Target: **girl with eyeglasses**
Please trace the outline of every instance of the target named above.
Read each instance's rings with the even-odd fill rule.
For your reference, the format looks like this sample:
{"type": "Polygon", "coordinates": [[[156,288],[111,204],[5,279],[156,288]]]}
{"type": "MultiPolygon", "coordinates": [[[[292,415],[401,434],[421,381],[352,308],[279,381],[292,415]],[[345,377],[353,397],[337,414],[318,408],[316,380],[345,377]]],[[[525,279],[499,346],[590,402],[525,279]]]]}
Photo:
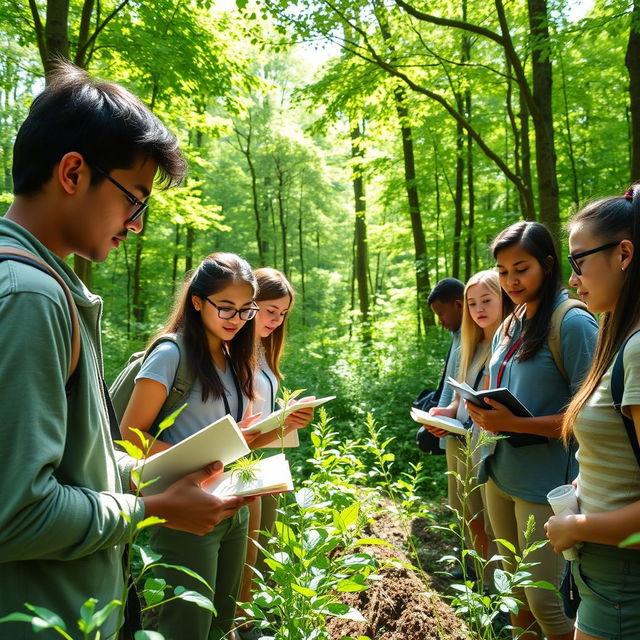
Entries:
{"type": "MultiPolygon", "coordinates": [[[[248,416],[255,396],[255,353],[254,318],[258,309],[255,303],[257,284],[249,264],[237,255],[226,253],[215,253],[204,259],[184,284],[175,308],[160,334],[173,333],[180,335],[189,367],[196,372],[195,381],[187,397],[187,406],[177,417],[175,424],[161,434],[155,451],[166,449],[227,414],[234,416],[241,426],[248,426],[255,416],[248,416]]],[[[159,608],[159,630],[168,639],[209,640],[229,633],[235,616],[235,604],[240,586],[247,541],[248,510],[244,508],[218,524],[210,534],[199,536],[159,527],[150,530],[150,543],[153,550],[161,554],[163,563],[185,566],[199,573],[213,589],[213,599],[216,615],[191,603],[176,600],[159,608]]],[[[123,437],[138,443],[129,425],[146,432],[154,422],[172,386],[181,356],[179,347],[170,341],[158,345],[144,361],[137,376],[134,390],[121,422],[123,437]]],[[[205,586],[183,573],[164,569],[157,574],[171,585],[204,592],[205,586]]],[[[262,434],[249,443],[251,449],[265,444],[274,437],[270,434],[262,434]]]]}
{"type": "MultiPolygon", "coordinates": [[[[258,287],[258,291],[255,300],[259,309],[255,319],[255,336],[258,361],[254,381],[256,397],[253,404],[253,412],[268,415],[277,408],[275,402],[277,396],[279,384],[283,377],[280,367],[281,359],[284,350],[288,315],[293,307],[295,295],[293,287],[283,273],[272,268],[261,268],[254,271],[258,287]]],[[[258,532],[271,532],[276,519],[277,496],[267,495],[249,505],[250,514],[249,531],[250,541],[247,550],[246,564],[240,596],[240,602],[250,602],[253,577],[253,567],[263,570],[263,558],[258,556],[258,549],[252,541],[257,540],[263,548],[268,542],[268,536],[258,532]]],[[[284,447],[296,447],[299,443],[296,430],[306,426],[313,417],[313,409],[303,409],[289,415],[284,422],[288,427],[283,438],[277,438],[266,445],[278,452],[284,447]]],[[[261,635],[251,625],[238,627],[237,632],[241,639],[248,640],[261,635]]]]}
{"type": "MultiPolygon", "coordinates": [[[[549,346],[553,311],[569,297],[561,285],[561,271],[552,237],[543,225],[533,222],[519,222],[502,231],[493,242],[492,249],[503,293],[516,307],[505,320],[494,338],[490,366],[490,388],[507,387],[531,413],[533,417],[517,417],[502,404],[489,400],[487,410],[466,404],[474,423],[486,430],[507,436],[498,441],[493,452],[485,461],[481,479],[487,479],[485,494],[490,522],[496,538],[509,541],[520,556],[525,547],[524,533],[530,513],[535,517],[536,525],[532,540],[544,539],[543,525],[552,513],[545,496],[552,488],[572,481],[578,473],[573,447],[565,448],[560,436],[564,409],[581,383],[590,365],[596,343],[598,327],[593,317],[584,309],[570,308],[559,321],[559,363],[549,346]]],[[[517,614],[511,614],[513,626],[528,630],[521,638],[545,637],[549,640],[570,640],[573,636],[573,622],[564,615],[562,602],[552,590],[526,588],[513,594],[523,603],[517,614]]],[[[565,562],[547,545],[532,553],[527,559],[537,564],[529,569],[533,581],[545,580],[559,587],[565,562]]],[[[514,563],[512,551],[498,544],[506,569],[512,571],[514,563]]]]}
{"type": "Polygon", "coordinates": [[[630,534],[640,531],[640,451],[637,444],[640,437],[640,263],[634,249],[640,246],[640,185],[635,184],[624,196],[604,198],[589,204],[576,214],[569,225],[570,262],[573,270],[570,281],[592,312],[601,314],[601,330],[593,363],[580,389],[565,412],[563,430],[565,441],[575,438],[578,444],[577,458],[581,468],[576,484],[581,514],[551,517],[545,527],[551,545],[558,553],[578,544],[578,559],[572,563],[572,571],[581,599],[577,612],[575,640],[611,639],[616,640],[638,637],[640,626],[640,549],[617,547],[630,534]]]}

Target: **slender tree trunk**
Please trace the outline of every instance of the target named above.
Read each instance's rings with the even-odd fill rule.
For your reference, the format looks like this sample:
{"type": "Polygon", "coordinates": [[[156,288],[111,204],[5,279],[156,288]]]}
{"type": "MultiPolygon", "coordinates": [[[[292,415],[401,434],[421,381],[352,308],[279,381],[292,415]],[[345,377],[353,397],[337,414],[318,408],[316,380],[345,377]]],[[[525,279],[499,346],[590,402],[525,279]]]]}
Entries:
{"type": "Polygon", "coordinates": [[[634,0],[629,36],[625,58],[625,62],[630,80],[629,89],[631,121],[631,157],[630,178],[632,183],[640,179],[640,2],[634,0]]]}
{"type": "Polygon", "coordinates": [[[560,237],[559,202],[559,193],[556,169],[556,156],[554,138],[552,94],[552,68],[548,22],[547,0],[527,0],[531,37],[533,93],[533,99],[538,112],[534,122],[536,129],[535,143],[540,220],[548,227],[557,245],[560,237]]]}
{"type": "Polygon", "coordinates": [[[303,173],[301,176],[298,215],[298,229],[299,251],[300,270],[301,280],[302,315],[302,321],[303,325],[306,324],[305,303],[306,299],[305,280],[305,271],[303,233],[303,173]]]}
{"type": "Polygon", "coordinates": [[[282,255],[283,273],[288,279],[289,275],[288,252],[287,241],[287,223],[284,199],[285,180],[284,171],[279,167],[277,167],[277,191],[276,196],[278,207],[278,218],[279,222],[282,247],[282,255]]]}
{"type": "Polygon", "coordinates": [[[193,268],[193,247],[195,239],[195,228],[191,225],[187,225],[186,233],[185,248],[185,272],[190,272],[193,268]]]}
{"type": "Polygon", "coordinates": [[[406,192],[409,208],[409,213],[413,237],[417,296],[419,320],[424,324],[425,330],[434,323],[433,313],[427,303],[427,299],[431,288],[429,277],[427,249],[421,214],[418,188],[416,176],[413,132],[406,103],[407,98],[405,89],[396,86],[394,93],[396,108],[401,128],[406,192]]]}
{"type": "Polygon", "coordinates": [[[172,294],[176,294],[175,293],[177,287],[178,269],[179,254],[180,238],[180,226],[177,222],[175,225],[174,248],[173,258],[172,263],[172,294]]]}
{"type": "Polygon", "coordinates": [[[265,266],[264,249],[262,235],[262,226],[259,205],[257,186],[257,177],[255,167],[252,156],[252,150],[251,146],[252,140],[252,127],[251,116],[249,116],[248,123],[248,132],[244,135],[237,128],[235,129],[239,147],[245,157],[250,174],[251,184],[252,201],[255,221],[255,233],[258,252],[259,266],[265,266]],[[242,139],[246,140],[243,147],[242,139]]]}
{"type": "Polygon", "coordinates": [[[461,239],[463,219],[463,199],[464,173],[464,144],[465,140],[464,131],[459,122],[456,126],[456,178],[454,198],[455,215],[452,260],[453,260],[451,277],[460,278],[460,265],[461,239]]]}
{"type": "MultiPolygon", "coordinates": [[[[465,282],[467,282],[472,274],[472,257],[475,252],[475,203],[474,180],[473,147],[473,142],[471,137],[467,134],[466,146],[467,148],[467,179],[468,201],[468,217],[467,234],[465,246],[465,282]]],[[[470,90],[465,90],[465,105],[467,117],[471,120],[471,109],[472,107],[470,90]]],[[[477,269],[477,263],[475,268],[477,269]]]]}
{"type": "Polygon", "coordinates": [[[440,239],[441,204],[440,188],[439,183],[439,166],[438,149],[434,142],[434,179],[436,203],[436,229],[435,252],[436,259],[435,262],[436,282],[440,281],[440,270],[439,266],[440,262],[440,253],[439,249],[440,239]]]}
{"type": "Polygon", "coordinates": [[[368,282],[368,252],[366,220],[366,210],[365,187],[363,172],[364,146],[362,139],[362,132],[359,122],[353,122],[351,128],[351,136],[352,158],[354,162],[352,175],[355,206],[355,228],[354,232],[355,244],[355,271],[358,288],[359,307],[363,329],[363,338],[366,343],[370,342],[371,337],[370,326],[370,306],[368,282]]]}

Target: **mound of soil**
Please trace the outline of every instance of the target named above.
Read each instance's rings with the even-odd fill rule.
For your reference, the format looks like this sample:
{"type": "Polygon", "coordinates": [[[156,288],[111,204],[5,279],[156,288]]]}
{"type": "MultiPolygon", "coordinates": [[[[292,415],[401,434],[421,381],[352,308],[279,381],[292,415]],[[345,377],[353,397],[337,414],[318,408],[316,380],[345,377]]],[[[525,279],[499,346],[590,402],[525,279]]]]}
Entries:
{"type": "MultiPolygon", "coordinates": [[[[333,638],[337,640],[345,636],[367,636],[373,640],[463,640],[468,637],[464,624],[435,590],[436,586],[430,576],[405,568],[384,568],[380,573],[382,579],[372,582],[370,587],[365,591],[355,593],[341,594],[340,600],[358,610],[366,619],[366,623],[331,618],[328,626],[333,638]]],[[[387,510],[371,524],[371,536],[380,538],[390,543],[394,547],[374,546],[367,547],[367,552],[372,553],[383,563],[395,559],[407,564],[411,563],[403,550],[406,546],[407,538],[399,521],[387,510]]],[[[423,522],[417,527],[414,521],[411,534],[424,533],[428,530],[423,522]]]]}

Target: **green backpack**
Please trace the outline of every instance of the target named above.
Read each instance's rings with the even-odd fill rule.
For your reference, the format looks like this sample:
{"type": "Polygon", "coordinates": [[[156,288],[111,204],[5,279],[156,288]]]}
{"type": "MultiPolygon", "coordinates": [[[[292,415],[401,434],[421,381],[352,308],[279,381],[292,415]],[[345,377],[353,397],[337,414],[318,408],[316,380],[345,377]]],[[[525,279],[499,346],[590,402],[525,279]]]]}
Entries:
{"type": "Polygon", "coordinates": [[[196,374],[188,368],[183,338],[180,334],[162,334],[145,350],[132,354],[123,370],[119,374],[109,389],[116,417],[121,422],[135,385],[135,379],[148,355],[160,344],[164,342],[171,342],[177,346],[180,354],[178,366],[172,386],[165,401],[151,427],[149,431],[152,435],[158,425],[164,418],[185,403],[186,398],[196,379],[196,374]]]}

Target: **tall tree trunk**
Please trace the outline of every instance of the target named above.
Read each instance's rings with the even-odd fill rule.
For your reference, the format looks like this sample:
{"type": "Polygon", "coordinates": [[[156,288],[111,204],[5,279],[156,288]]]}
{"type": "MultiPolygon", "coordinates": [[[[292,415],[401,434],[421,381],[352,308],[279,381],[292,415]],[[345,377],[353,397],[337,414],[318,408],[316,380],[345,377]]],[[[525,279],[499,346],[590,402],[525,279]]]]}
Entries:
{"type": "Polygon", "coordinates": [[[259,266],[265,266],[264,249],[262,235],[262,226],[259,205],[257,186],[257,177],[252,155],[252,150],[251,146],[252,140],[252,123],[250,114],[248,120],[248,130],[246,134],[241,133],[237,127],[235,130],[240,150],[245,157],[250,174],[251,184],[252,201],[255,221],[255,233],[258,252],[259,266]],[[242,139],[246,140],[243,147],[242,139]]]}
{"type": "Polygon", "coordinates": [[[172,263],[172,294],[176,294],[175,293],[177,286],[178,266],[179,256],[180,234],[180,224],[176,223],[175,225],[174,248],[173,258],[172,263]]]}
{"type": "Polygon", "coordinates": [[[278,206],[278,218],[279,222],[282,247],[282,262],[283,266],[282,270],[287,279],[289,276],[288,252],[287,241],[287,220],[284,199],[285,179],[284,170],[280,167],[276,165],[277,177],[277,187],[276,198],[278,206]]]}
{"type": "Polygon", "coordinates": [[[534,122],[536,133],[535,140],[540,220],[548,227],[557,245],[560,237],[559,202],[559,194],[556,169],[556,156],[554,138],[552,94],[552,68],[547,6],[547,0],[527,0],[531,36],[533,97],[537,112],[534,122]]]}
{"type": "Polygon", "coordinates": [[[640,179],[640,2],[634,0],[629,36],[625,58],[625,64],[628,71],[630,82],[629,87],[631,122],[631,155],[630,178],[632,183],[640,179]]]}
{"type": "Polygon", "coordinates": [[[302,321],[303,325],[306,324],[305,303],[306,299],[305,280],[305,271],[303,233],[303,173],[300,180],[300,189],[298,213],[298,230],[299,252],[301,283],[302,311],[302,321]]]}
{"type": "Polygon", "coordinates": [[[464,131],[460,123],[456,123],[456,178],[454,198],[455,217],[454,224],[452,271],[451,276],[455,278],[460,278],[460,263],[461,241],[463,218],[463,199],[464,173],[464,144],[465,140],[464,131]]]}
{"type": "Polygon", "coordinates": [[[533,204],[533,190],[531,160],[531,148],[529,136],[529,118],[530,116],[528,106],[520,92],[520,109],[519,113],[520,127],[521,170],[522,180],[525,186],[525,195],[520,194],[521,204],[525,220],[535,220],[535,208],[533,204]],[[525,197],[529,199],[529,203],[524,201],[525,197]]]}
{"type": "Polygon", "coordinates": [[[195,237],[195,229],[191,224],[187,225],[185,247],[185,271],[190,272],[193,268],[193,248],[195,237]]]}
{"type": "Polygon", "coordinates": [[[416,177],[413,130],[410,121],[406,100],[407,100],[406,91],[400,87],[396,87],[394,94],[397,113],[401,128],[405,181],[409,212],[413,237],[418,308],[418,313],[426,331],[427,327],[434,325],[434,317],[427,300],[431,288],[429,276],[427,249],[421,214],[418,187],[416,177]]]}
{"type": "MultiPolygon", "coordinates": [[[[474,180],[473,149],[473,142],[471,137],[467,134],[466,146],[467,150],[467,182],[468,204],[468,216],[467,233],[465,247],[465,282],[468,281],[473,271],[477,270],[477,259],[475,265],[472,270],[472,265],[473,255],[477,258],[475,238],[475,203],[474,180]]],[[[471,121],[471,110],[472,106],[470,89],[465,91],[465,106],[467,118],[471,121]]]]}
{"type": "Polygon", "coordinates": [[[354,231],[355,247],[355,272],[358,289],[358,296],[363,332],[363,340],[367,343],[371,340],[370,316],[370,305],[368,283],[368,256],[365,187],[363,172],[364,147],[360,122],[351,122],[351,143],[353,166],[352,174],[355,208],[355,227],[354,231]]]}

